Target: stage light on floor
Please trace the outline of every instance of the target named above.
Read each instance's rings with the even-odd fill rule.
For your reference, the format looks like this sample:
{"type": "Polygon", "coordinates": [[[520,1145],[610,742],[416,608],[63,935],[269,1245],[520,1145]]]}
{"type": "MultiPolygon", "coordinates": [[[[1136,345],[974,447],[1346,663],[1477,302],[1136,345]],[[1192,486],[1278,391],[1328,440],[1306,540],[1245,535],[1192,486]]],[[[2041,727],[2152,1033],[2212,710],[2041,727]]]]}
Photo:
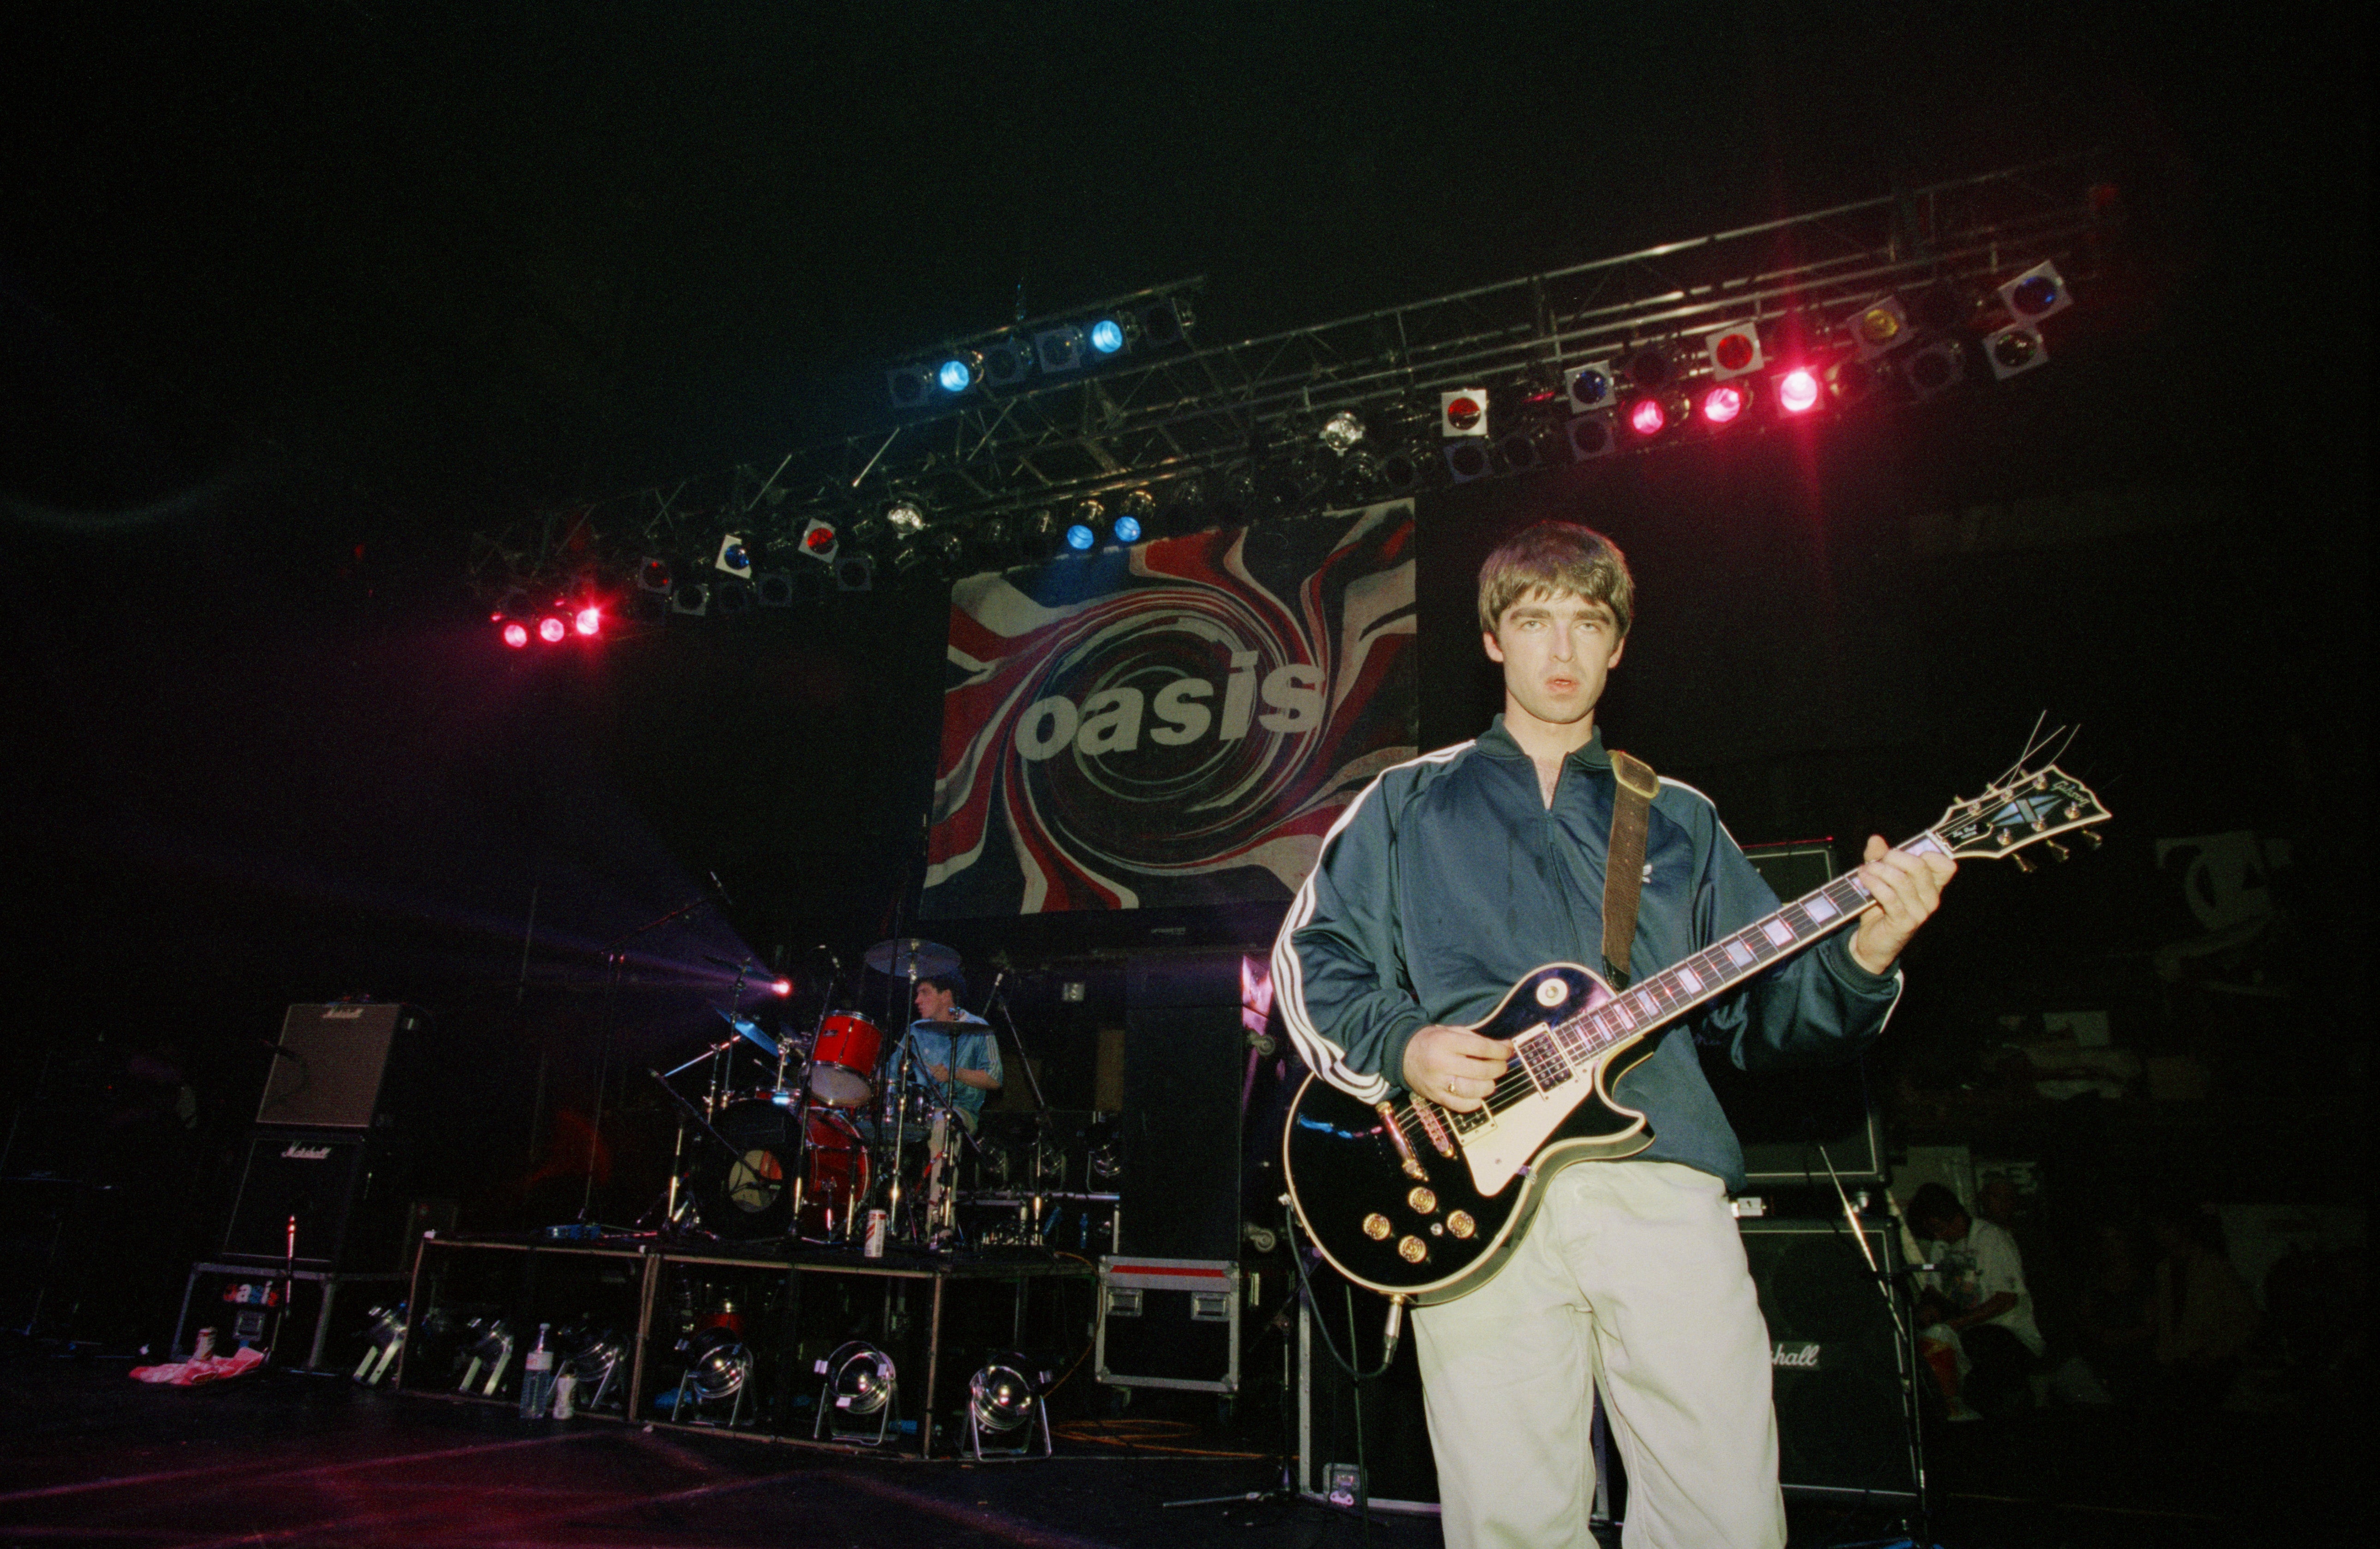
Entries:
{"type": "Polygon", "coordinates": [[[1781,374],[1777,380],[1777,401],[1779,408],[1787,415],[1800,415],[1807,412],[1817,405],[1820,393],[1820,385],[1817,376],[1807,368],[1794,368],[1781,374]]]}
{"type": "Polygon", "coordinates": [[[1096,544],[1096,534],[1091,526],[1079,522],[1067,526],[1064,534],[1064,543],[1069,550],[1077,552],[1087,552],[1096,544]]]}
{"type": "Polygon", "coordinates": [[[1704,393],[1700,405],[1700,414],[1705,422],[1716,427],[1730,424],[1742,415],[1749,403],[1749,395],[1743,388],[1731,382],[1713,386],[1704,393]]]}
{"type": "Polygon", "coordinates": [[[2012,318],[2021,323],[2038,324],[2042,320],[2071,306],[2071,298],[2058,271],[2052,262],[2043,261],[1999,286],[1998,294],[2012,318]]]}
{"type": "Polygon", "coordinates": [[[602,611],[600,606],[590,606],[580,607],[574,615],[573,623],[576,633],[582,637],[593,638],[601,633],[602,620],[602,611]]]}
{"type": "Polygon", "coordinates": [[[526,647],[529,638],[529,632],[526,624],[516,622],[504,623],[502,632],[502,638],[506,646],[516,648],[526,647]]]}
{"type": "Polygon", "coordinates": [[[2046,364],[2048,358],[2042,335],[2028,325],[2013,324],[1995,332],[1985,338],[1984,350],[1997,379],[2001,381],[2046,364]]]}
{"type": "Polygon", "coordinates": [[[821,1439],[829,1435],[869,1446],[880,1445],[890,1433],[897,1390],[897,1373],[892,1358],[880,1349],[861,1339],[846,1342],[814,1364],[814,1374],[822,1378],[813,1439],[821,1439]],[[874,1434],[870,1436],[865,1424],[853,1424],[875,1418],[874,1434]]]}
{"type": "Polygon", "coordinates": [[[548,644],[558,644],[567,636],[569,630],[561,617],[549,614],[539,622],[538,634],[540,639],[548,644]]]}
{"type": "Polygon", "coordinates": [[[1086,333],[1087,345],[1094,355],[1104,357],[1115,356],[1123,350],[1126,343],[1126,333],[1123,321],[1114,318],[1102,318],[1094,321],[1086,333]]]}
{"type": "Polygon", "coordinates": [[[1006,1352],[992,1355],[968,1381],[968,1442],[978,1459],[991,1456],[1025,1456],[1032,1453],[1038,1429],[1040,1455],[1049,1456],[1052,1450],[1043,1395],[1052,1376],[1049,1371],[1038,1369],[1021,1354],[1006,1352]],[[991,1438],[1007,1438],[1013,1445],[986,1446],[991,1438]]]}

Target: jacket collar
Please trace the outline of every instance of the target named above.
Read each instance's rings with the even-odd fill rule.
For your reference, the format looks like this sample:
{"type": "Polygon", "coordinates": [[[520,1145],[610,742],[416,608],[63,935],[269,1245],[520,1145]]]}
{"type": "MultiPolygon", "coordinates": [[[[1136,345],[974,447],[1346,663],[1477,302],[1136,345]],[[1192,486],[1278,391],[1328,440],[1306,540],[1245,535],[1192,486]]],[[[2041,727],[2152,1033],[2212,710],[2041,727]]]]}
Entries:
{"type": "MultiPolygon", "coordinates": [[[[1526,761],[1527,756],[1507,731],[1504,718],[1500,711],[1475,743],[1479,751],[1491,756],[1526,761]]],[[[1589,742],[1570,755],[1566,761],[1589,769],[1608,771],[1611,764],[1602,738],[1602,726],[1597,723],[1589,742]]]]}

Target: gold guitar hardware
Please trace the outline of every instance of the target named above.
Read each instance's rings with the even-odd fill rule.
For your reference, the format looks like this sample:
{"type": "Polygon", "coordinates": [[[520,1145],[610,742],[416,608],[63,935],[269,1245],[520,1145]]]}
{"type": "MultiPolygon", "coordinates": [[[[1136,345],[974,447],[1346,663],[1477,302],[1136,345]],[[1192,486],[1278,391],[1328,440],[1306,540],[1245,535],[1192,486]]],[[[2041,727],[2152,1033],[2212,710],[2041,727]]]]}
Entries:
{"type": "Polygon", "coordinates": [[[1407,1235],[1398,1241],[1398,1253],[1408,1264],[1419,1264],[1427,1260],[1428,1250],[1427,1244],[1417,1236],[1407,1235]]]}
{"type": "Polygon", "coordinates": [[[1457,1210],[1450,1214],[1445,1224],[1448,1229],[1457,1238],[1466,1240],[1472,1237],[1476,1229],[1476,1222],[1467,1211],[1457,1210]]]}
{"type": "Polygon", "coordinates": [[[1417,1181],[1426,1180],[1427,1175],[1417,1160],[1390,1105],[1385,1101],[1375,1105],[1375,1111],[1383,1122],[1394,1148],[1400,1156],[1402,1168],[1407,1176],[1417,1181]]]}
{"type": "Polygon", "coordinates": [[[1411,1209],[1418,1214],[1426,1215],[1434,1214],[1438,1205],[1438,1200],[1433,1191],[1423,1187],[1415,1187],[1410,1191],[1407,1196],[1407,1203],[1411,1209]]]}
{"type": "Polygon", "coordinates": [[[1376,1212],[1368,1214],[1363,1218],[1362,1227],[1366,1236],[1376,1240],[1384,1240],[1390,1236],[1391,1229],[1390,1223],[1385,1216],[1376,1212]]]}

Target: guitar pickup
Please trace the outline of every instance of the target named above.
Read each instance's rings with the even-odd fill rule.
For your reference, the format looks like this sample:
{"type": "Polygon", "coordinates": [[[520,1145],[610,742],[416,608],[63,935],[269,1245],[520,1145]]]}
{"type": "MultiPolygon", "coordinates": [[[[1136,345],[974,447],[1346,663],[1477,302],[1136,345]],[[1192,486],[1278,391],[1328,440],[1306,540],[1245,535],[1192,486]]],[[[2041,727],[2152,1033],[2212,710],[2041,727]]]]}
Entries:
{"type": "Polygon", "coordinates": [[[1456,1153],[1451,1135],[1432,1105],[1426,1099],[1415,1097],[1411,1106],[1436,1150],[1445,1158],[1454,1159],[1456,1153]]]}

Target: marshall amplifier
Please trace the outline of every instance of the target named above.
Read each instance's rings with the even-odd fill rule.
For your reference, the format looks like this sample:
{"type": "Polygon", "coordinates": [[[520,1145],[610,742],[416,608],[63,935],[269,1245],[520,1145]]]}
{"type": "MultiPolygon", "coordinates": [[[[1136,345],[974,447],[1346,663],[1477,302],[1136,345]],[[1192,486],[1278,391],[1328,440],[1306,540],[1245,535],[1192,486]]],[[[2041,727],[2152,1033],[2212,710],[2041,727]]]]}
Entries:
{"type": "MultiPolygon", "coordinates": [[[[1904,1298],[1896,1313],[1852,1239],[1848,1221],[1838,1219],[1746,1218],[1739,1223],[1769,1336],[1780,1455],[1780,1481],[1789,1495],[1870,1500],[1917,1498],[1920,1471],[1911,1406],[1914,1354],[1902,1335],[1910,1313],[1904,1298]]],[[[1898,1284],[1898,1232],[1880,1223],[1864,1223],[1861,1235],[1889,1284],[1898,1284]]]]}
{"type": "Polygon", "coordinates": [[[391,1003],[296,1004],[288,1009],[257,1115],[257,1123],[326,1129],[369,1130],[383,1120],[392,1071],[400,1070],[422,1019],[417,1010],[391,1003]]]}
{"type": "Polygon", "coordinates": [[[352,1274],[398,1269],[402,1261],[406,1202],[400,1191],[394,1148],[367,1134],[326,1130],[306,1131],[260,1127],[251,1134],[221,1255],[227,1263],[280,1265],[289,1253],[291,1221],[296,1220],[296,1267],[352,1274]]]}

